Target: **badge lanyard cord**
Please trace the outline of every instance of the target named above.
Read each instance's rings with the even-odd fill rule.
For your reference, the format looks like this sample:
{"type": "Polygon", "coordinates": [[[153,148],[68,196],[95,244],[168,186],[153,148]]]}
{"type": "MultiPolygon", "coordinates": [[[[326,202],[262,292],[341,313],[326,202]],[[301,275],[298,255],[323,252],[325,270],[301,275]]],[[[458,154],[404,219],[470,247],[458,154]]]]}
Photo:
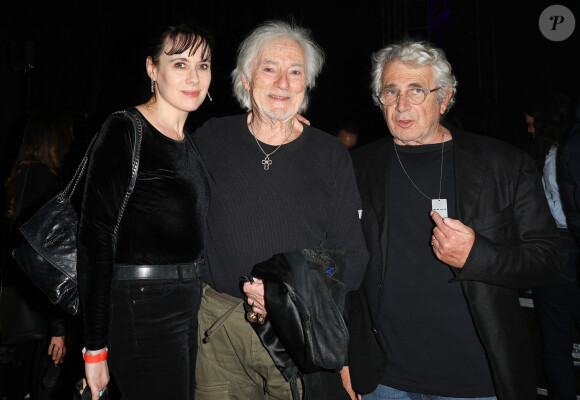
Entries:
{"type": "MultiPolygon", "coordinates": [[[[430,200],[433,200],[423,192],[418,187],[411,178],[405,169],[399,157],[396,146],[395,142],[393,141],[394,150],[400,165],[403,171],[409,180],[416,189],[418,191],[425,197],[430,200]]],[[[442,177],[443,173],[444,149],[444,132],[442,132],[442,139],[441,160],[440,175],[439,190],[438,199],[441,200],[442,177]]]]}

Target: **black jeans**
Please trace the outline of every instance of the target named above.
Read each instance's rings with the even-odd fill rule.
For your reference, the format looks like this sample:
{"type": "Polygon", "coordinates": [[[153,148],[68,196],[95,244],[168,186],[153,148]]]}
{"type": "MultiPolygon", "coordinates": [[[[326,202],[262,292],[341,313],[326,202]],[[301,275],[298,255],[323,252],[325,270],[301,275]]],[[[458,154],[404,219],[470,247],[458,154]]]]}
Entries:
{"type": "Polygon", "coordinates": [[[129,281],[114,281],[112,291],[111,319],[108,361],[111,375],[115,380],[124,400],[158,400],[162,399],[183,400],[194,399],[195,381],[195,366],[197,350],[197,319],[201,297],[201,282],[197,278],[188,280],[162,281],[135,280],[129,281]]]}

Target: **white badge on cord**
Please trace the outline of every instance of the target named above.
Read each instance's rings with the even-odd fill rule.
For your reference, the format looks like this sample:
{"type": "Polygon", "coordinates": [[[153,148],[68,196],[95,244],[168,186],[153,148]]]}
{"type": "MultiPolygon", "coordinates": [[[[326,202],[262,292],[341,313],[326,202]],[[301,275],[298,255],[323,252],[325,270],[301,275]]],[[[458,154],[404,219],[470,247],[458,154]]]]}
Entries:
{"type": "Polygon", "coordinates": [[[447,208],[447,200],[445,199],[432,199],[432,210],[437,212],[442,218],[448,217],[447,208]]]}

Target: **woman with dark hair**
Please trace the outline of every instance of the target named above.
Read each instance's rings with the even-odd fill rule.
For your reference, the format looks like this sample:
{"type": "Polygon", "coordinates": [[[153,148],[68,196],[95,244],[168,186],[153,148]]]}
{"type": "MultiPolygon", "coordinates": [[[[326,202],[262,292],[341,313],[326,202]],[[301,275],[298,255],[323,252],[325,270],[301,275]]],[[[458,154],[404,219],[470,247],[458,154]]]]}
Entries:
{"type": "Polygon", "coordinates": [[[30,167],[41,170],[49,174],[53,181],[60,181],[60,170],[65,156],[74,141],[72,120],[64,113],[48,111],[38,111],[28,116],[19,152],[14,163],[10,174],[5,183],[7,191],[8,205],[7,216],[14,217],[16,206],[22,182],[21,178],[26,175],[30,167]]]}
{"type": "Polygon", "coordinates": [[[209,193],[209,180],[200,155],[193,141],[193,133],[185,124],[190,113],[198,109],[208,94],[211,78],[212,40],[201,28],[185,25],[171,26],[160,36],[146,60],[146,68],[152,93],[148,101],[125,111],[140,120],[142,131],[137,180],[122,217],[117,234],[114,229],[132,173],[132,151],[135,138],[133,124],[117,112],[105,121],[93,149],[88,167],[78,235],[78,276],[85,341],[84,355],[86,380],[94,400],[104,395],[111,373],[124,400],[193,399],[197,340],[197,314],[200,302],[205,219],[209,193]]]}
{"type": "MultiPolygon", "coordinates": [[[[3,383],[9,390],[8,398],[23,399],[28,393],[32,399],[50,399],[54,388],[42,383],[47,371],[59,372],[49,364],[57,365],[63,363],[66,352],[65,336],[66,324],[66,315],[50,302],[42,292],[27,278],[14,261],[7,257],[2,276],[2,293],[0,302],[2,344],[12,346],[17,362],[3,383]]],[[[15,248],[22,239],[16,227],[27,220],[48,200],[58,193],[61,188],[60,170],[65,156],[74,140],[72,119],[62,113],[46,111],[33,113],[27,119],[19,152],[14,163],[10,174],[6,181],[7,207],[5,214],[10,225],[7,249],[15,248]]]]}

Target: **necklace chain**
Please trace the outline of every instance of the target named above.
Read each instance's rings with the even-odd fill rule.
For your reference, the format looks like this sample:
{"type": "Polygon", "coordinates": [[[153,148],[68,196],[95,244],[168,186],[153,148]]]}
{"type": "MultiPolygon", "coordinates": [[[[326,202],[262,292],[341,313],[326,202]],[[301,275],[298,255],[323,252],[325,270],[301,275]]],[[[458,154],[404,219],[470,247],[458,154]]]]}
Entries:
{"type": "MultiPolygon", "coordinates": [[[[283,141],[270,153],[266,153],[260,144],[253,131],[253,117],[248,127],[250,132],[254,138],[258,146],[265,157],[262,161],[262,165],[264,166],[264,170],[268,170],[273,162],[269,157],[276,152],[282,145],[286,143],[292,132],[292,127],[286,135],[283,141]]],[[[293,127],[293,121],[291,121],[290,126],[293,127]]]]}
{"type": "MultiPolygon", "coordinates": [[[[403,171],[409,180],[416,189],[418,191],[425,197],[430,200],[432,199],[422,191],[418,187],[411,178],[405,169],[399,157],[394,139],[393,142],[394,150],[400,165],[403,171]]],[[[439,192],[438,199],[441,199],[442,176],[443,174],[443,165],[444,143],[444,131],[442,131],[442,141],[441,158],[440,177],[439,188],[439,192]]]]}

